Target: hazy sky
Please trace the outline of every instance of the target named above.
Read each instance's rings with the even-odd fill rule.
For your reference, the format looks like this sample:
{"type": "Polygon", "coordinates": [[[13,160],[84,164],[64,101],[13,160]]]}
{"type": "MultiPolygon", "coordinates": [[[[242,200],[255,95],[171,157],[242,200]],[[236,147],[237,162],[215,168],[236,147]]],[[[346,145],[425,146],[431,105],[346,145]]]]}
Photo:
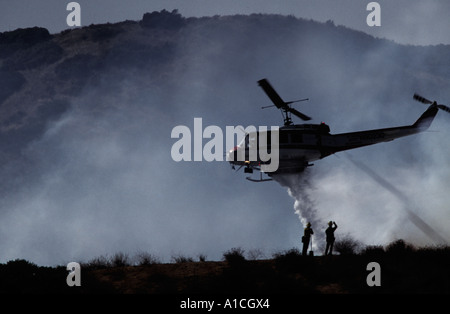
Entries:
{"type": "MultiPolygon", "coordinates": [[[[375,36],[388,38],[402,43],[426,45],[431,44],[450,44],[450,20],[448,16],[450,9],[450,1],[418,0],[411,0],[377,1],[381,8],[381,27],[369,27],[365,21],[369,12],[366,7],[370,1],[354,0],[285,0],[281,1],[265,0],[134,0],[127,1],[120,0],[78,0],[81,7],[81,22],[83,27],[92,24],[130,20],[140,20],[144,12],[150,12],[164,9],[169,10],[178,9],[183,16],[203,16],[258,13],[271,13],[289,15],[321,21],[333,20],[336,25],[343,25],[366,32],[375,36]]],[[[1,0],[0,5],[0,32],[21,28],[39,26],[47,28],[50,32],[55,33],[67,28],[66,19],[69,12],[65,8],[70,1],[52,0],[37,0],[33,1],[17,0],[1,0]]]]}

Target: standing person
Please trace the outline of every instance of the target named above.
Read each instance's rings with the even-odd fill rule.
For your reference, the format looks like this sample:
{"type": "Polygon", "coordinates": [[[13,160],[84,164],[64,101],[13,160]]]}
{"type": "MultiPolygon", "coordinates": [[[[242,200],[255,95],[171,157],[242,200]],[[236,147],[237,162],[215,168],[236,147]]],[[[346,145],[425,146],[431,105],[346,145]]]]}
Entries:
{"type": "Polygon", "coordinates": [[[325,255],[332,255],[333,245],[335,240],[334,233],[337,228],[338,227],[336,223],[332,221],[331,220],[328,224],[328,227],[325,232],[326,234],[326,246],[325,255]]]}
{"type": "Polygon", "coordinates": [[[302,240],[303,246],[302,255],[305,256],[307,255],[307,252],[310,241],[311,235],[314,234],[313,230],[311,227],[311,223],[308,222],[306,227],[304,230],[304,235],[302,236],[302,240]]]}

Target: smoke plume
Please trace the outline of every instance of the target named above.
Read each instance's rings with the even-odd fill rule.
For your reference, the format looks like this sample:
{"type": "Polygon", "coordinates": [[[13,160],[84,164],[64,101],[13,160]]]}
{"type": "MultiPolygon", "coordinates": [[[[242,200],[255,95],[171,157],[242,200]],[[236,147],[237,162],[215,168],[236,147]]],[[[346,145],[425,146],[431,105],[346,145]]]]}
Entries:
{"type": "Polygon", "coordinates": [[[298,217],[303,227],[306,227],[306,223],[311,223],[311,226],[314,232],[312,239],[312,243],[313,249],[322,251],[324,247],[324,231],[322,227],[326,225],[326,223],[322,218],[316,204],[313,199],[312,193],[314,189],[311,176],[307,170],[305,172],[293,174],[288,174],[276,175],[272,177],[282,186],[286,187],[289,195],[295,200],[294,205],[294,212],[298,217]]]}
{"type": "Polygon", "coordinates": [[[435,230],[414,212],[415,206],[413,202],[402,192],[393,185],[380,176],[366,165],[360,161],[354,160],[348,152],[345,156],[356,166],[363,171],[368,175],[376,182],[385,189],[397,198],[403,203],[403,206],[399,206],[405,213],[407,218],[420,230],[427,236],[436,244],[445,244],[447,241],[435,230]]]}

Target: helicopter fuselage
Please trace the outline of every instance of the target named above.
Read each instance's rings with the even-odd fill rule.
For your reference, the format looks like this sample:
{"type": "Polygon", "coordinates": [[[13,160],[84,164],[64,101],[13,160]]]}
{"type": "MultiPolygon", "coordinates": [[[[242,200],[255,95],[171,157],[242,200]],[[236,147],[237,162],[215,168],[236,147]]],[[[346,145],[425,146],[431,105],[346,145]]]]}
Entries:
{"type": "MultiPolygon", "coordinates": [[[[413,125],[404,126],[338,134],[331,134],[329,126],[324,123],[320,124],[309,124],[289,125],[280,127],[278,131],[264,131],[268,133],[273,132],[278,132],[278,152],[279,162],[276,171],[266,173],[270,176],[282,173],[294,173],[303,171],[307,166],[312,166],[311,162],[324,158],[337,152],[352,149],[384,142],[388,142],[398,138],[422,132],[428,128],[439,109],[431,105],[413,125]]],[[[246,167],[244,172],[251,173],[253,169],[260,170],[262,165],[269,162],[264,162],[258,157],[253,160],[249,156],[259,156],[258,152],[262,149],[269,151],[274,148],[270,142],[272,135],[267,134],[263,137],[266,141],[260,141],[261,132],[253,132],[246,135],[239,145],[235,147],[228,152],[227,159],[233,166],[246,167]],[[245,158],[239,158],[239,156],[245,156],[245,158]]]]}
{"type": "MultiPolygon", "coordinates": [[[[324,123],[318,124],[302,124],[296,125],[292,123],[291,114],[305,121],[312,119],[308,116],[291,107],[291,104],[306,100],[284,101],[271,85],[267,79],[260,79],[258,84],[277,108],[282,112],[284,119],[284,125],[277,130],[248,133],[240,144],[236,146],[228,152],[227,157],[233,168],[236,166],[245,167],[245,172],[252,173],[254,169],[261,171],[261,179],[257,180],[247,177],[248,180],[257,182],[268,181],[272,179],[262,179],[262,171],[271,176],[281,173],[294,173],[303,171],[307,166],[312,166],[311,162],[321,159],[338,152],[389,141],[402,137],[425,131],[431,124],[439,109],[450,112],[450,107],[429,100],[415,93],[413,98],[422,103],[430,105],[414,124],[406,126],[378,129],[337,134],[331,134],[329,126],[324,123]],[[272,158],[264,161],[259,158],[261,151],[265,157],[269,151],[271,156],[276,158],[275,167],[272,166],[272,158]],[[262,132],[277,132],[276,137],[262,132]]],[[[264,106],[263,109],[273,106],[264,106]]]]}

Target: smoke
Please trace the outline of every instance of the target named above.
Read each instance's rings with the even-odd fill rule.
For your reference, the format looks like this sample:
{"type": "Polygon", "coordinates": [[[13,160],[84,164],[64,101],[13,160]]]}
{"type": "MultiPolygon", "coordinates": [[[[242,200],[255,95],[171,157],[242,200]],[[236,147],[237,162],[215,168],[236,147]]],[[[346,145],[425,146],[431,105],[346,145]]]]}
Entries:
{"type": "MultiPolygon", "coordinates": [[[[314,231],[313,247],[320,252],[324,250],[326,223],[331,220],[337,221],[339,226],[337,236],[350,235],[360,242],[366,244],[386,244],[400,237],[418,245],[433,245],[448,244],[450,237],[445,233],[447,220],[438,221],[436,217],[447,217],[448,213],[446,209],[434,207],[436,199],[432,196],[439,195],[441,200],[445,199],[443,192],[445,188],[439,187],[439,180],[431,179],[425,181],[428,185],[428,190],[424,190],[422,183],[413,188],[404,182],[410,183],[419,181],[418,174],[412,171],[398,175],[397,180],[403,181],[404,191],[382,177],[364,163],[355,159],[349,153],[343,153],[355,168],[343,170],[340,166],[325,171],[316,171],[308,169],[303,173],[276,175],[272,177],[281,185],[286,188],[288,193],[294,200],[294,211],[304,228],[309,221],[314,231]],[[358,177],[358,173],[354,169],[362,171],[367,177],[358,177]],[[434,193],[430,195],[428,191],[434,189],[434,193]],[[364,195],[359,191],[367,191],[364,195]],[[419,191],[414,194],[418,187],[419,191]],[[427,222],[428,218],[432,223],[427,222]]],[[[429,175],[434,178],[434,173],[429,175]]]]}
{"type": "Polygon", "coordinates": [[[324,247],[324,231],[322,227],[326,225],[326,223],[320,214],[320,212],[317,208],[317,205],[313,199],[313,193],[315,189],[312,182],[312,178],[307,169],[303,172],[294,174],[286,174],[274,175],[273,179],[277,181],[281,186],[286,187],[289,195],[295,200],[294,205],[294,212],[298,217],[303,227],[306,227],[306,223],[310,223],[314,233],[312,240],[312,245],[315,250],[323,251],[324,247]]]}
{"type": "Polygon", "coordinates": [[[407,196],[394,186],[388,182],[376,173],[366,165],[360,161],[357,161],[352,158],[350,154],[347,153],[345,156],[355,165],[360,169],[370,176],[373,180],[396,197],[402,202],[404,206],[399,206],[406,213],[406,217],[419,229],[426,235],[436,244],[445,244],[447,241],[435,230],[416,214],[413,210],[415,206],[408,198],[407,196]]]}

